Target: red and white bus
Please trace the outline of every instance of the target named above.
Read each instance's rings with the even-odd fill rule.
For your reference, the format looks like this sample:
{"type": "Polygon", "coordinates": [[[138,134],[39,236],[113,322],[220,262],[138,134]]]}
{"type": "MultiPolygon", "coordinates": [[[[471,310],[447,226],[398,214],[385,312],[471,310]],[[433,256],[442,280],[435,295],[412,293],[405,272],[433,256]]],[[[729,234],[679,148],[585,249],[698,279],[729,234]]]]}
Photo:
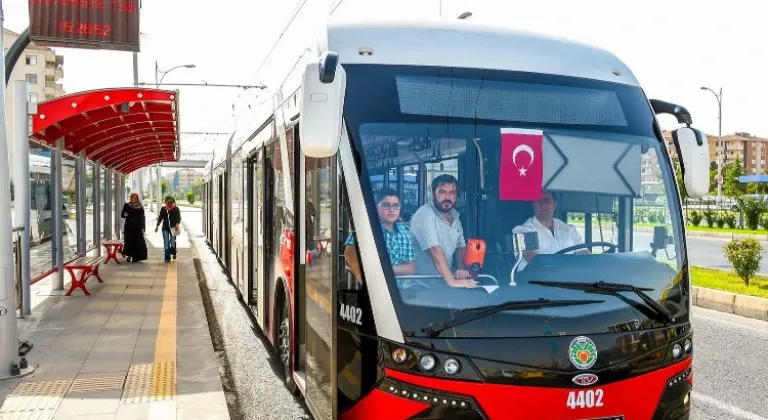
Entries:
{"type": "Polygon", "coordinates": [[[271,101],[262,96],[240,117],[226,154],[213,161],[206,171],[204,208],[206,237],[284,365],[286,386],[302,393],[313,416],[319,419],[687,419],[690,412],[693,344],[690,277],[680,198],[671,156],[679,156],[689,197],[708,193],[709,151],[704,135],[691,126],[691,115],[681,106],[647,98],[630,69],[611,53],[587,45],[463,21],[331,23],[317,44],[271,93],[271,101]],[[664,140],[655,114],[669,114],[680,123],[669,146],[664,140]]]}

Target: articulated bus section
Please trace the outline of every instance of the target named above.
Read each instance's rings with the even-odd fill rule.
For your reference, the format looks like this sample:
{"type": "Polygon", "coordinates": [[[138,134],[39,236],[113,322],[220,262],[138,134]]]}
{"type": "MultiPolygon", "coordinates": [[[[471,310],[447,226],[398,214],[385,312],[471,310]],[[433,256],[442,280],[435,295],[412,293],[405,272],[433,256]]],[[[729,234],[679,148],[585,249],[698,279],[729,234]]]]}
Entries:
{"type": "Polygon", "coordinates": [[[708,188],[708,143],[682,106],[647,98],[631,71],[611,53],[584,45],[464,22],[330,23],[324,38],[253,111],[243,114],[225,152],[206,167],[204,194],[204,235],[280,360],[285,387],[302,395],[315,419],[461,419],[653,420],[689,418],[694,346],[687,252],[677,180],[655,114],[671,114],[686,126],[674,131],[673,143],[686,168],[685,184],[690,197],[705,194],[708,188]]]}

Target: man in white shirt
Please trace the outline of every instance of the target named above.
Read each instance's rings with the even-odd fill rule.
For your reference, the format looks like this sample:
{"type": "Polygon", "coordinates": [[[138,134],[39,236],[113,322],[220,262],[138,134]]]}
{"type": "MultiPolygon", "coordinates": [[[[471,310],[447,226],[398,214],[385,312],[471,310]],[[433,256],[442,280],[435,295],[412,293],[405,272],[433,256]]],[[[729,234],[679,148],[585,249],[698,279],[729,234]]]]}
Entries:
{"type": "MultiPolygon", "coordinates": [[[[523,258],[517,270],[523,269],[538,253],[547,254],[552,254],[560,250],[576,245],[584,243],[582,237],[574,227],[552,216],[558,204],[550,192],[543,192],[541,198],[533,203],[534,215],[521,225],[513,229],[517,232],[530,232],[534,231],[538,233],[539,249],[537,250],[523,252],[523,258]]],[[[574,252],[580,254],[588,254],[589,250],[583,249],[574,252]]]]}

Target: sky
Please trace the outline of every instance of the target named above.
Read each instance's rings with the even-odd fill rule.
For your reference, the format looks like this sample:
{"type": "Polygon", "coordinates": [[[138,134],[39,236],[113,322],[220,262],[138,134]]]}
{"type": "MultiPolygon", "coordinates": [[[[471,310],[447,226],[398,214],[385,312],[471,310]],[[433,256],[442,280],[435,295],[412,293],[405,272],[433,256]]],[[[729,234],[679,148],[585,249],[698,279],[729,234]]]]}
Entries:
{"type": "MultiPolygon", "coordinates": [[[[309,46],[314,34],[334,6],[334,18],[434,18],[440,16],[454,18],[466,10],[474,13],[469,19],[583,41],[610,50],[629,66],[650,98],[662,99],[685,106],[693,115],[694,126],[716,136],[718,129],[717,101],[712,93],[700,90],[701,85],[723,91],[723,135],[739,131],[768,138],[768,121],[764,97],[768,99],[768,82],[764,73],[768,55],[761,2],[746,0],[719,2],[651,0],[628,2],[595,0],[505,1],[495,0],[226,0],[142,0],[141,16],[141,50],[139,57],[139,82],[155,82],[155,61],[162,71],[181,64],[196,64],[196,69],[178,68],[165,77],[164,83],[274,84],[282,80],[304,49],[309,46]],[[263,61],[300,5],[300,11],[262,67],[263,61]]],[[[55,52],[64,56],[64,77],[61,81],[67,93],[109,87],[133,86],[132,56],[131,52],[86,50],[57,48],[55,52]]],[[[231,132],[233,128],[233,105],[253,96],[257,92],[227,87],[161,87],[179,90],[181,131],[231,132]]],[[[225,148],[229,135],[182,135],[181,153],[209,152],[225,148]]],[[[18,32],[28,27],[28,0],[4,0],[5,27],[18,32]]],[[[662,128],[671,129],[679,126],[672,116],[660,116],[662,128]]]]}

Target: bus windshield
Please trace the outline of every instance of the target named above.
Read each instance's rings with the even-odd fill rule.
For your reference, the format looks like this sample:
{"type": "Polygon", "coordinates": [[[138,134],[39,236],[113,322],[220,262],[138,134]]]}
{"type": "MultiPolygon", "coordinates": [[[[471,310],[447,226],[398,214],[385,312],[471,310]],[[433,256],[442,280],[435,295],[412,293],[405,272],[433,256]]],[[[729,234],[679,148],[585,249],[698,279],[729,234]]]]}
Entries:
{"type": "Polygon", "coordinates": [[[669,156],[654,127],[653,113],[640,87],[550,75],[476,69],[411,66],[348,65],[344,117],[355,153],[360,157],[360,177],[381,262],[404,334],[409,336],[470,337],[529,337],[547,335],[591,334],[655,328],[686,321],[689,304],[679,200],[669,156]],[[550,300],[545,305],[497,306],[518,301],[533,301],[550,300]],[[528,233],[524,248],[515,240],[528,233]],[[584,299],[585,304],[567,304],[584,299]]]}

